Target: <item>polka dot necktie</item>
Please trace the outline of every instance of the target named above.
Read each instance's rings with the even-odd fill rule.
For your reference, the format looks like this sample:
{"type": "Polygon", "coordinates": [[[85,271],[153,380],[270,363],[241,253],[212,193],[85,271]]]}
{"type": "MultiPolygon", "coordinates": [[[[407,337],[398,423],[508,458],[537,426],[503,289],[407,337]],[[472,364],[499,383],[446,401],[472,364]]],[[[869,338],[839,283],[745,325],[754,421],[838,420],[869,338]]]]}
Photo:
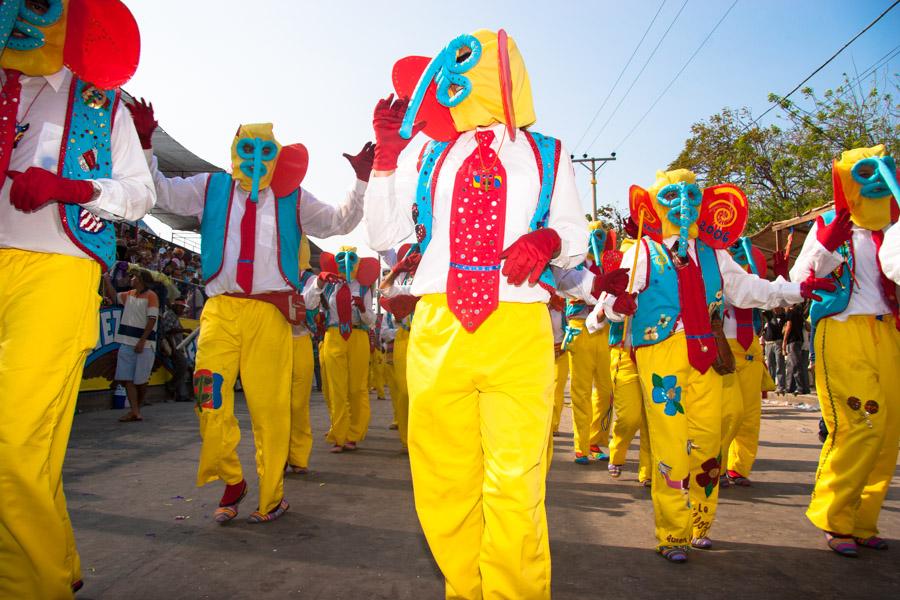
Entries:
{"type": "Polygon", "coordinates": [[[0,91],[0,178],[5,178],[9,165],[15,141],[16,131],[16,124],[21,88],[21,83],[19,79],[21,75],[20,71],[5,69],[6,81],[0,91]]]}
{"type": "Polygon", "coordinates": [[[449,230],[450,236],[450,261],[447,284],[448,307],[467,331],[474,332],[497,307],[499,302],[500,254],[503,248],[506,196],[506,172],[497,154],[489,147],[494,138],[493,130],[475,133],[476,148],[457,172],[452,200],[449,230]]]}

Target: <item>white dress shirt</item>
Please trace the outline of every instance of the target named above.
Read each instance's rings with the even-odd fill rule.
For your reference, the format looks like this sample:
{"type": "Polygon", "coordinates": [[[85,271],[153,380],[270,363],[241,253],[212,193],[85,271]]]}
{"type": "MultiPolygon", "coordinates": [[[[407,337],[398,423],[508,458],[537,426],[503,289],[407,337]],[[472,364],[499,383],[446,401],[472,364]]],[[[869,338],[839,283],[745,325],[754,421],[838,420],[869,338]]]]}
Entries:
{"type": "MultiPolygon", "coordinates": [[[[252,290],[253,294],[277,291],[289,291],[291,287],[280,273],[276,221],[276,200],[271,187],[259,191],[256,218],[256,239],[252,290]]],[[[336,206],[319,200],[305,189],[301,188],[299,208],[301,226],[307,235],[322,238],[349,233],[362,219],[362,205],[366,184],[358,179],[342,204],[336,206]]],[[[158,206],[167,211],[184,216],[192,216],[202,219],[209,173],[202,173],[186,178],[166,178],[158,169],[158,161],[147,152],[158,196],[158,206]]],[[[238,259],[240,252],[240,226],[249,192],[245,191],[234,181],[235,188],[227,223],[227,230],[222,269],[216,277],[207,283],[206,292],[209,297],[225,293],[244,293],[236,281],[238,259]]]]}
{"type": "MultiPolygon", "coordinates": [[[[318,277],[310,277],[306,282],[301,293],[303,297],[305,306],[307,310],[316,310],[320,307],[321,290],[318,286],[318,277]]],[[[310,335],[311,333],[307,325],[305,323],[298,325],[292,325],[292,331],[293,337],[301,337],[310,335]]]]}
{"type": "MultiPolygon", "coordinates": [[[[418,182],[417,161],[418,153],[410,152],[401,162],[396,172],[388,177],[373,177],[366,192],[365,213],[369,246],[377,252],[396,247],[415,233],[412,212],[418,182]]],[[[447,151],[434,193],[433,218],[430,243],[418,267],[412,289],[413,294],[419,296],[432,293],[445,293],[450,261],[450,216],[456,173],[476,147],[475,130],[461,133],[455,144],[447,151]]],[[[540,184],[535,156],[530,143],[521,131],[514,142],[509,140],[502,123],[489,127],[496,135],[491,145],[507,173],[506,209],[503,247],[506,248],[527,232],[539,199],[540,184]]],[[[550,264],[565,268],[573,268],[583,260],[588,244],[588,230],[575,185],[574,171],[568,154],[563,147],[561,152],[547,226],[559,234],[561,241],[560,253],[550,264]]],[[[500,274],[499,301],[527,303],[549,301],[549,294],[538,285],[513,286],[500,274]]]]}
{"type": "Polygon", "coordinates": [[[900,286],[900,224],[894,224],[888,231],[884,239],[879,256],[884,274],[900,286]]]}
{"type": "MultiPolygon", "coordinates": [[[[33,165],[57,173],[73,74],[65,68],[51,75],[34,77],[22,76],[17,121],[30,126],[12,153],[9,170],[23,172],[33,165]]],[[[119,102],[112,120],[111,145],[112,177],[90,180],[98,194],[93,200],[81,206],[104,219],[137,221],[153,207],[156,197],[153,185],[129,111],[119,102]]],[[[11,205],[9,196],[12,180],[1,173],[3,184],[0,193],[0,247],[89,258],[68,236],[61,224],[57,202],[52,202],[33,212],[22,212],[11,205]]]]}
{"type": "Polygon", "coordinates": [[[562,311],[555,310],[548,305],[553,332],[554,342],[555,345],[559,345],[563,342],[565,335],[565,331],[563,323],[563,315],[562,311]]]}
{"type": "MultiPolygon", "coordinates": [[[[787,306],[801,302],[800,284],[788,282],[780,277],[772,282],[747,272],[737,264],[726,249],[714,250],[722,280],[724,297],[733,307],[770,309],[779,306],[787,306]]],[[[639,252],[636,270],[634,274],[633,292],[642,292],[647,286],[647,256],[645,250],[645,244],[642,242],[631,247],[625,252],[621,265],[633,265],[635,251],[639,252]]],[[[610,321],[619,322],[624,320],[625,316],[615,312],[612,307],[617,297],[606,294],[595,308],[594,312],[604,311],[610,321]]],[[[696,263],[695,239],[690,239],[688,254],[696,263]]],[[[664,239],[664,245],[671,248],[678,238],[677,234],[664,239]]],[[[683,325],[680,317],[672,333],[683,330],[683,325]]]]}
{"type": "MultiPolygon", "coordinates": [[[[831,318],[844,322],[851,315],[879,315],[890,314],[890,308],[884,300],[881,282],[876,261],[876,250],[871,231],[854,225],[852,229],[852,240],[854,260],[854,275],[856,282],[853,286],[847,309],[831,318]]],[[[843,261],[843,257],[837,252],[829,252],[817,239],[817,224],[814,223],[805,240],[800,253],[790,273],[793,281],[804,281],[813,270],[817,277],[825,277],[834,271],[843,261]]]]}
{"type": "MultiPolygon", "coordinates": [[[[337,327],[340,321],[338,315],[336,297],[338,289],[349,284],[352,299],[360,296],[360,284],[355,280],[348,282],[344,281],[339,284],[334,284],[330,286],[332,289],[326,297],[327,322],[329,327],[337,327]]],[[[376,323],[376,314],[372,307],[372,289],[370,286],[366,291],[362,301],[367,309],[363,312],[358,309],[355,303],[352,306],[352,313],[351,322],[353,327],[365,327],[370,328],[376,323]]]]}

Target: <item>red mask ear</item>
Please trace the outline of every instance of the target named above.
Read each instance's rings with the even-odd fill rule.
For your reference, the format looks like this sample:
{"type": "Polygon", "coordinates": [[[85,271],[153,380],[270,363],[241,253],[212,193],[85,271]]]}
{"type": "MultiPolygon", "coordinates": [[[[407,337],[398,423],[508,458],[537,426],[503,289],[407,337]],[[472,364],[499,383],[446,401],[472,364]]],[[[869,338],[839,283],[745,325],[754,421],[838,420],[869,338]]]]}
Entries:
{"type": "Polygon", "coordinates": [[[629,190],[629,203],[630,215],[636,225],[641,226],[642,235],[648,235],[655,241],[662,242],[662,221],[656,212],[648,191],[641,187],[636,185],[632,185],[629,190]]]}
{"type": "Polygon", "coordinates": [[[331,253],[323,251],[320,255],[319,262],[321,271],[335,274],[339,273],[338,267],[336,262],[335,255],[331,253]]]}
{"type": "Polygon", "coordinates": [[[136,21],[127,7],[118,0],[69,0],[63,61],[77,77],[102,89],[114,89],[127,82],[137,70],[140,53],[140,34],[136,21]]]}
{"type": "MultiPolygon", "coordinates": [[[[437,101],[435,81],[431,81],[428,87],[416,117],[416,122],[425,121],[426,125],[423,131],[427,136],[439,141],[450,141],[456,139],[459,135],[455,127],[449,108],[443,106],[437,101]]],[[[419,80],[432,60],[427,57],[411,56],[399,60],[395,64],[392,71],[392,81],[398,97],[411,98],[419,80]]]]}
{"type": "Polygon", "coordinates": [[[276,198],[281,198],[291,193],[299,187],[307,172],[309,156],[307,150],[304,145],[299,143],[282,147],[278,155],[272,180],[270,185],[276,198]]]}
{"type": "Polygon", "coordinates": [[[508,45],[508,38],[505,30],[501,29],[498,32],[498,69],[500,82],[500,88],[507,131],[511,141],[515,141],[517,128],[512,93],[512,87],[511,72],[508,45]]]}
{"type": "Polygon", "coordinates": [[[362,257],[360,260],[356,275],[356,278],[360,285],[366,286],[370,286],[376,282],[381,271],[378,259],[370,257],[362,257]]]}
{"type": "Polygon", "coordinates": [[[749,215],[749,204],[746,196],[740,188],[731,184],[719,184],[704,189],[699,214],[698,222],[699,232],[698,237],[709,246],[716,249],[724,249],[731,245],[743,235],[749,215]]]}

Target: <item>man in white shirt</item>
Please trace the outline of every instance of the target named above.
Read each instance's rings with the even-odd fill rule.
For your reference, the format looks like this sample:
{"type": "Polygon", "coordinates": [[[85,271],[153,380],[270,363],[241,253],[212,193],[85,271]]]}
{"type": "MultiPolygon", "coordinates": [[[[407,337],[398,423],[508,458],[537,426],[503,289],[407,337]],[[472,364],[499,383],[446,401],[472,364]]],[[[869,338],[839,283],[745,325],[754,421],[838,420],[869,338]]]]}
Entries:
{"type": "Polygon", "coordinates": [[[829,434],[821,453],[814,491],[806,515],[814,525],[823,530],[829,547],[842,556],[856,557],[858,548],[886,549],[887,544],[878,534],[877,520],[896,465],[900,432],[900,334],[898,316],[897,287],[878,261],[879,246],[883,248],[886,229],[898,215],[896,165],[882,145],[845,151],[833,165],[835,209],[820,217],[811,229],[790,274],[798,280],[811,274],[835,281],[836,289],[810,305],[810,320],[814,336],[816,392],[829,434]]]}
{"type": "Polygon", "coordinates": [[[84,11],[82,3],[54,2],[4,2],[0,16],[0,179],[0,426],[0,598],[65,598],[82,585],[80,563],[64,497],[61,474],[85,358],[98,341],[99,276],[114,264],[116,247],[113,221],[141,219],[153,205],[156,197],[129,113],[121,107],[118,87],[130,78],[138,64],[139,33],[130,12],[116,0],[107,3],[109,10],[84,11]]]}
{"type": "Polygon", "coordinates": [[[900,286],[900,225],[894,224],[885,235],[884,242],[879,252],[879,256],[885,275],[900,286]]]}
{"type": "Polygon", "coordinates": [[[647,190],[632,185],[632,217],[648,234],[624,254],[622,265],[634,266],[632,294],[608,295],[595,311],[603,310],[612,323],[629,320],[631,342],[644,395],[654,466],[652,489],[658,553],[671,562],[686,562],[688,546],[706,550],[713,545],[708,536],[716,513],[720,468],[722,377],[713,367],[721,368],[718,344],[712,330],[712,316],[721,318],[723,299],[739,307],[764,307],[795,303],[808,296],[821,282],[796,283],[768,282],[748,273],[738,266],[724,247],[732,236],[739,237],[746,222],[747,198],[734,186],[718,185],[701,192],[691,171],[680,169],[658,173],[655,183],[647,190]]]}
{"type": "Polygon", "coordinates": [[[587,243],[587,231],[568,154],[558,141],[523,128],[535,122],[530,86],[521,53],[504,31],[482,30],[455,38],[433,61],[413,56],[397,62],[393,77],[398,93],[412,100],[380,100],[373,116],[377,140],[375,171],[365,202],[369,246],[383,252],[415,235],[422,255],[410,292],[420,298],[410,336],[407,364],[410,401],[409,450],[417,512],[430,548],[445,578],[448,598],[504,597],[525,599],[550,598],[550,556],[544,502],[547,450],[552,415],[553,341],[548,308],[547,266],[573,268],[581,262],[587,243]],[[421,130],[436,140],[398,163],[399,155],[414,134],[421,130]],[[437,87],[428,84],[433,76],[440,82],[437,87]]]}
{"type": "Polygon", "coordinates": [[[151,135],[157,124],[150,106],[142,101],[131,106],[157,189],[159,206],[172,213],[200,218],[202,270],[208,298],[202,313],[194,380],[203,443],[197,477],[198,487],[220,479],[227,485],[214,517],[221,524],[237,517],[237,508],[248,489],[237,454],[240,432],[234,413],[234,383],[239,371],[253,425],[260,486],[258,509],[249,516],[249,523],[269,522],[280,517],[289,507],[283,492],[284,469],[287,462],[291,424],[292,333],[288,315],[293,310],[299,323],[306,314],[296,306],[311,274],[300,272],[301,233],[322,237],[349,233],[362,217],[362,197],[370,169],[372,149],[368,144],[358,156],[347,156],[358,178],[344,202],[337,206],[320,201],[300,186],[307,170],[308,153],[301,143],[283,147],[275,140],[271,124],[240,125],[232,144],[232,173],[203,173],[185,178],[167,178],[159,171],[151,150],[151,135]]]}

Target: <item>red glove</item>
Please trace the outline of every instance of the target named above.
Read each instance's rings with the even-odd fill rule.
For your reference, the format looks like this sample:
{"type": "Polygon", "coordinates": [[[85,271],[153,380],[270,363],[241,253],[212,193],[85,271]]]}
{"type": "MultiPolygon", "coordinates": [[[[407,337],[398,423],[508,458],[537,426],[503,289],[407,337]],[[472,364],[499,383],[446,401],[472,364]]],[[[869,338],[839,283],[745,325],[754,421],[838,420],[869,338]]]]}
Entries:
{"type": "Polygon", "coordinates": [[[638,233],[638,226],[631,216],[623,220],[623,228],[627,236],[632,239],[637,239],[638,233]]]}
{"type": "Polygon", "coordinates": [[[845,209],[841,209],[837,213],[835,217],[829,225],[825,225],[821,215],[816,219],[817,229],[816,236],[818,241],[830,252],[834,252],[837,248],[850,239],[852,234],[852,224],[849,211],[845,209]]]}
{"type": "Polygon", "coordinates": [[[789,265],[789,260],[786,249],[783,251],[775,251],[772,258],[773,262],[773,271],[776,277],[780,276],[789,281],[788,269],[789,265]]]}
{"type": "Polygon", "coordinates": [[[395,265],[392,272],[398,273],[402,273],[406,272],[410,273],[414,273],[421,259],[421,253],[415,252],[407,256],[395,265]]]}
{"type": "Polygon", "coordinates": [[[375,144],[371,142],[367,142],[362,149],[357,155],[350,155],[347,153],[342,153],[351,165],[358,179],[368,183],[372,169],[375,153],[375,144]]]}
{"type": "Polygon", "coordinates": [[[414,136],[425,127],[426,123],[422,121],[414,125],[412,135],[409,140],[403,138],[398,134],[408,105],[408,98],[393,99],[393,93],[386,98],[379,101],[374,109],[373,124],[376,140],[373,169],[381,171],[391,171],[397,169],[397,161],[400,154],[414,136]]]}
{"type": "Polygon", "coordinates": [[[817,278],[811,270],[809,277],[800,284],[800,288],[801,296],[806,299],[810,299],[818,301],[822,300],[821,296],[816,293],[818,291],[824,291],[833,292],[836,288],[835,282],[829,278],[817,278]]]}
{"type": "Polygon", "coordinates": [[[344,280],[343,276],[329,272],[323,271],[318,274],[317,281],[320,288],[328,284],[335,284],[340,282],[344,280]]]}
{"type": "Polygon", "coordinates": [[[154,110],[151,102],[148,104],[142,97],[139,101],[134,101],[130,103],[125,103],[131,114],[142,148],[147,149],[152,149],[152,135],[154,131],[158,126],[158,122],[154,117],[154,110]]]}
{"type": "Polygon", "coordinates": [[[358,296],[354,296],[352,300],[355,306],[362,312],[366,312],[365,303],[363,297],[358,296]]]}
{"type": "Polygon", "coordinates": [[[73,180],[62,177],[42,168],[31,166],[23,173],[8,170],[7,175],[13,180],[10,192],[10,201],[13,206],[24,212],[33,212],[53,201],[71,204],[84,204],[93,198],[95,191],[93,184],[86,180],[73,180]]]}
{"type": "Polygon", "coordinates": [[[527,279],[530,284],[536,284],[544,269],[561,247],[561,239],[555,230],[548,228],[542,228],[523,235],[500,254],[500,259],[506,259],[502,269],[502,273],[511,285],[521,285],[527,279]]]}
{"type": "Polygon", "coordinates": [[[621,315],[630,316],[636,312],[637,306],[635,293],[625,293],[618,296],[617,297],[612,307],[615,312],[621,315]]]}
{"type": "Polygon", "coordinates": [[[598,298],[603,291],[615,296],[620,296],[626,291],[629,279],[629,269],[623,268],[617,268],[607,273],[596,275],[593,282],[591,294],[594,298],[598,298]]]}

